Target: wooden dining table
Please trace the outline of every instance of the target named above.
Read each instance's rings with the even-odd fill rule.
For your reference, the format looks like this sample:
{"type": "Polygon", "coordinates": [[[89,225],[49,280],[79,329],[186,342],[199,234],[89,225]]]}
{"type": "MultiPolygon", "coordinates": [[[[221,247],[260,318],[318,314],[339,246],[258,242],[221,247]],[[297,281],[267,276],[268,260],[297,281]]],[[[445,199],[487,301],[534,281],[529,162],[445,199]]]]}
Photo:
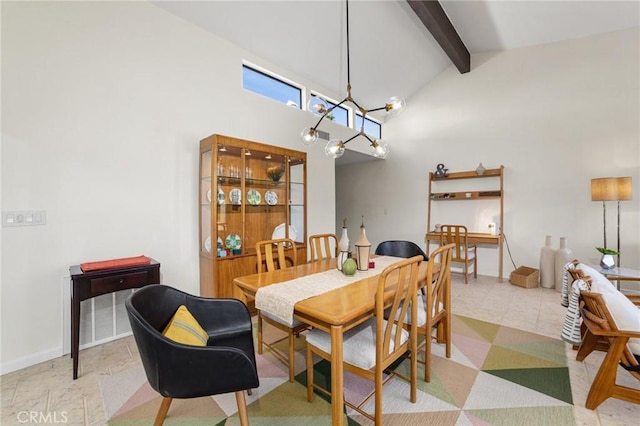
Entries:
{"type": "MultiPolygon", "coordinates": [[[[332,419],[333,425],[344,425],[344,402],[343,333],[374,316],[375,306],[375,297],[379,274],[377,274],[329,291],[300,301],[294,304],[293,317],[301,321],[330,334],[331,340],[331,391],[332,419]]],[[[326,271],[332,268],[336,268],[336,259],[326,259],[279,270],[238,277],[233,280],[234,284],[247,296],[254,297],[259,289],[267,286],[326,271]]],[[[418,275],[418,283],[426,283],[427,262],[421,262],[418,275]]]]}

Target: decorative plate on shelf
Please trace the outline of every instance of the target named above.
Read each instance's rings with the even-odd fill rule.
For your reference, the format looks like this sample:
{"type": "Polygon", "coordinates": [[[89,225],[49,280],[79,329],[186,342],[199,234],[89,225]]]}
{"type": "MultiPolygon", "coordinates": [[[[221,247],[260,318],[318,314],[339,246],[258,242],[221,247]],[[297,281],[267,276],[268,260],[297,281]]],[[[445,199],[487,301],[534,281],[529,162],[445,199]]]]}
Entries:
{"type": "Polygon", "coordinates": [[[240,189],[238,188],[234,188],[229,192],[229,197],[231,204],[236,205],[240,205],[242,200],[242,193],[240,189]]]}
{"type": "Polygon", "coordinates": [[[224,191],[220,188],[218,188],[217,193],[217,204],[220,205],[224,204],[225,202],[225,195],[224,191]]]}
{"type": "Polygon", "coordinates": [[[211,253],[211,236],[208,236],[205,240],[204,244],[204,248],[207,253],[211,253]]]}
{"type": "Polygon", "coordinates": [[[242,248],[241,247],[241,240],[239,235],[235,234],[230,234],[226,237],[225,242],[225,244],[227,248],[233,250],[242,248]]]}
{"type": "Polygon", "coordinates": [[[211,189],[209,189],[206,194],[207,199],[210,204],[211,202],[211,189]]]}
{"type": "MultiPolygon", "coordinates": [[[[277,239],[286,238],[285,229],[286,224],[284,223],[279,224],[281,225],[276,226],[272,234],[272,239],[277,239]]],[[[289,234],[288,238],[295,241],[297,234],[297,232],[294,226],[290,225],[289,226],[289,234]]]]}
{"type": "Polygon", "coordinates": [[[266,191],[265,194],[265,200],[268,205],[276,205],[278,201],[278,197],[276,193],[272,191],[266,191]]]}
{"type": "Polygon", "coordinates": [[[248,202],[252,205],[259,205],[261,201],[261,193],[256,190],[249,190],[247,193],[247,198],[248,202]]]}

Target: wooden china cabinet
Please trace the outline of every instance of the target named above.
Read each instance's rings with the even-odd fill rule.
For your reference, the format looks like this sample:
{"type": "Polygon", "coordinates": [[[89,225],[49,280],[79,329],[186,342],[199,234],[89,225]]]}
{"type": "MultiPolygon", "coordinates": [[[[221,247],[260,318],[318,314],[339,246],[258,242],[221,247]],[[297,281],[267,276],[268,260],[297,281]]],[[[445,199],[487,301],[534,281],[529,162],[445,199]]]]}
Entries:
{"type": "Polygon", "coordinates": [[[247,301],[241,291],[235,288],[232,282],[235,277],[256,273],[255,243],[262,240],[287,237],[297,242],[297,263],[303,263],[307,260],[306,245],[307,236],[306,215],[306,153],[227,136],[214,134],[200,141],[199,218],[200,274],[200,295],[208,297],[232,297],[247,301]]]}

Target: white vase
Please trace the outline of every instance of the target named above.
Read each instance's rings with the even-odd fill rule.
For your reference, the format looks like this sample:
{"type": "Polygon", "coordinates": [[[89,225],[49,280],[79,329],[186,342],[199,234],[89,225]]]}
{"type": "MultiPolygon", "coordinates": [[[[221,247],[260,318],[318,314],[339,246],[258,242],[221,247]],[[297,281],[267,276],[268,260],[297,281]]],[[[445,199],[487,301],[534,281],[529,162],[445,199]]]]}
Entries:
{"type": "Polygon", "coordinates": [[[567,246],[567,241],[566,237],[560,237],[560,245],[559,249],[555,253],[555,287],[556,291],[561,292],[563,283],[564,267],[566,264],[572,260],[573,254],[571,250],[567,246]]]}
{"type": "Polygon", "coordinates": [[[545,246],[541,249],[540,260],[540,286],[544,288],[555,288],[555,250],[551,246],[551,236],[546,236],[545,246]]]}
{"type": "Polygon", "coordinates": [[[342,271],[342,264],[347,260],[348,256],[349,249],[350,243],[347,231],[346,224],[346,218],[343,223],[342,234],[339,243],[339,249],[340,251],[337,260],[337,269],[342,271]]]}
{"type": "Polygon", "coordinates": [[[475,171],[476,171],[477,175],[483,175],[485,173],[486,169],[481,162],[478,167],[477,167],[475,171]]]}
{"type": "Polygon", "coordinates": [[[358,270],[363,271],[368,271],[369,267],[369,259],[371,244],[366,236],[366,230],[364,224],[364,218],[362,224],[360,228],[360,234],[359,238],[355,244],[357,256],[357,262],[358,270]]]}

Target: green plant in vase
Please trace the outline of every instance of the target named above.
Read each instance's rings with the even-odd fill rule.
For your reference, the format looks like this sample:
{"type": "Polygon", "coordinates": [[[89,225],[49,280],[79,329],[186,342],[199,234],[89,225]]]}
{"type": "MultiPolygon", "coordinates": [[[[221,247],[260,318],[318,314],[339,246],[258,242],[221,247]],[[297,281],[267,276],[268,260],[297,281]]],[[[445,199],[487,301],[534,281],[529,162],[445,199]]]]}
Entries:
{"type": "Polygon", "coordinates": [[[615,250],[609,249],[602,247],[596,247],[596,250],[602,254],[600,262],[600,266],[604,269],[611,269],[615,268],[616,264],[613,256],[619,255],[619,252],[615,250]]]}

